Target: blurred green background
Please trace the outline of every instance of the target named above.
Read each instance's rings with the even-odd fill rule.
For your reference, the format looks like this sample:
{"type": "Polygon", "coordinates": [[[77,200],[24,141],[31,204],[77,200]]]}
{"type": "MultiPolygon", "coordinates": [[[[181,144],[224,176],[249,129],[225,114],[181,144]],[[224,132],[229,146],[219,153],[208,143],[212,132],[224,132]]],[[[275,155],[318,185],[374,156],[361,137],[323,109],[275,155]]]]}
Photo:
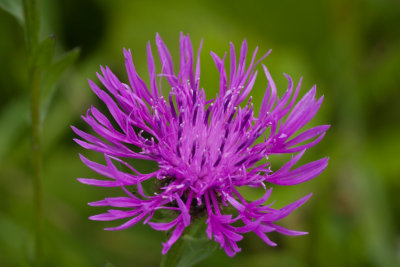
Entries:
{"type": "MultiPolygon", "coordinates": [[[[305,154],[305,160],[315,160],[326,155],[330,156],[329,166],[318,178],[301,185],[290,187],[275,187],[271,199],[277,201],[278,208],[313,191],[313,197],[304,206],[282,221],[280,225],[311,232],[307,236],[289,237],[271,234],[271,238],[279,244],[276,248],[269,247],[253,234],[247,234],[241,244],[242,252],[232,259],[219,250],[198,266],[308,266],[400,266],[400,159],[400,2],[395,0],[263,1],[173,1],[41,0],[41,38],[53,34],[56,39],[56,55],[76,47],[82,48],[79,61],[62,76],[43,127],[43,162],[45,225],[45,250],[46,266],[158,266],[164,235],[141,224],[124,231],[110,232],[101,229],[114,223],[88,221],[87,217],[106,210],[87,206],[87,202],[122,193],[117,190],[103,189],[83,185],[76,181],[76,177],[99,177],[80,162],[78,152],[101,161],[101,155],[84,150],[74,143],[71,125],[90,131],[80,118],[90,105],[99,103],[87,85],[87,77],[97,81],[95,74],[100,64],[109,66],[121,79],[127,81],[121,48],[131,48],[138,71],[147,78],[145,48],[148,39],[153,43],[156,32],[160,34],[177,60],[179,31],[190,34],[195,50],[203,37],[202,70],[202,84],[210,98],[218,91],[218,74],[209,54],[210,49],[220,55],[229,49],[229,40],[239,46],[245,37],[252,50],[258,45],[262,53],[272,48],[273,52],[265,61],[282,93],[288,84],[281,73],[289,73],[296,81],[303,75],[303,95],[315,82],[319,95],[325,94],[325,102],[311,125],[331,123],[331,128],[323,141],[305,154]]],[[[0,10],[0,257],[0,266],[29,266],[33,252],[33,216],[29,127],[26,59],[22,27],[7,13],[0,10]]],[[[253,92],[257,110],[264,92],[265,78],[260,78],[253,92]]],[[[150,166],[140,165],[144,171],[150,166]]]]}

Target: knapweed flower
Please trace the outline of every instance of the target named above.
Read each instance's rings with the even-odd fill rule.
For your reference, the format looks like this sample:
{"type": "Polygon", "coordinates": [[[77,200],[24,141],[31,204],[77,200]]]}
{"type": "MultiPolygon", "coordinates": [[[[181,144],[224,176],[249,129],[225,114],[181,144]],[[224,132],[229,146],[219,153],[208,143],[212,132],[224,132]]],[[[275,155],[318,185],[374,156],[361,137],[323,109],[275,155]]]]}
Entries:
{"type": "Polygon", "coordinates": [[[110,178],[106,180],[90,179],[78,179],[82,183],[104,187],[121,187],[125,193],[124,197],[112,197],[90,203],[91,206],[110,206],[109,212],[89,217],[93,220],[105,221],[127,219],[123,224],[106,230],[122,230],[141,222],[159,231],[170,231],[170,239],[162,245],[164,255],[196,217],[206,217],[208,237],[218,242],[228,255],[232,256],[241,250],[236,243],[243,238],[242,233],[253,232],[269,245],[277,245],[266,236],[274,231],[287,235],[300,235],[306,233],[287,229],[275,224],[307,201],[311,194],[279,209],[264,204],[271,194],[271,184],[282,185],[294,185],[313,179],[327,167],[328,157],[297,167],[293,168],[307,149],[318,143],[323,137],[330,125],[323,125],[299,132],[314,116],[320,107],[323,97],[315,100],[316,90],[315,86],[296,103],[300,88],[301,79],[295,89],[291,78],[287,74],[288,88],[280,99],[277,95],[276,86],[267,68],[261,65],[268,82],[259,113],[255,114],[250,93],[258,75],[257,66],[269,53],[256,60],[257,47],[250,60],[250,64],[246,65],[247,43],[243,42],[238,60],[232,43],[230,47],[229,77],[225,68],[225,55],[222,59],[210,52],[220,75],[219,92],[214,99],[206,98],[205,90],[200,86],[200,55],[202,41],[195,60],[189,36],[181,34],[179,72],[175,72],[170,53],[158,34],[155,38],[161,65],[160,73],[156,71],[150,44],[147,45],[148,70],[150,79],[148,85],[140,78],[133,63],[130,50],[124,50],[125,62],[129,84],[121,82],[106,66],[97,76],[107,91],[101,89],[93,82],[89,80],[90,87],[105,104],[112,117],[108,117],[92,106],[83,119],[97,135],[88,134],[72,126],[81,139],[74,139],[82,147],[104,154],[105,164],[99,164],[81,156],[82,161],[95,172],[110,178]],[[142,173],[126,162],[132,158],[157,162],[157,169],[150,173],[142,173]],[[268,156],[283,153],[296,154],[279,169],[274,171],[268,161],[268,156]],[[265,190],[263,197],[254,201],[246,200],[240,192],[240,187],[259,187],[265,190]],[[175,216],[169,221],[155,220],[155,215],[165,209],[175,216]],[[154,191],[146,194],[142,183],[151,178],[157,186],[154,191]],[[161,87],[161,79],[165,79],[169,82],[161,87]]]}

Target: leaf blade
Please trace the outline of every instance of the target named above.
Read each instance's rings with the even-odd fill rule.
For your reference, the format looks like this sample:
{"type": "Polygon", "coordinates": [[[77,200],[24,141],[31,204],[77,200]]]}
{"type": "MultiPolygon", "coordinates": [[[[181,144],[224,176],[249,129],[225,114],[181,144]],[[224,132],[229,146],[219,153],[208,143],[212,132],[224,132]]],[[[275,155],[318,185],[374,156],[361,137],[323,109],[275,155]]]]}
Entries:
{"type": "Polygon", "coordinates": [[[41,110],[41,120],[43,121],[45,118],[48,110],[51,103],[52,97],[55,93],[56,86],[55,86],[60,77],[67,69],[69,67],[78,59],[81,49],[77,48],[72,50],[67,53],[61,58],[49,66],[48,70],[46,71],[44,76],[42,80],[41,89],[41,98],[43,103],[41,110]]]}
{"type": "Polygon", "coordinates": [[[0,8],[1,8],[7,12],[15,18],[22,27],[24,24],[24,18],[23,9],[22,0],[0,0],[0,8]]]}
{"type": "Polygon", "coordinates": [[[217,243],[209,239],[206,235],[206,229],[207,225],[204,219],[197,219],[187,228],[183,236],[172,246],[170,250],[167,254],[163,256],[160,266],[163,267],[185,267],[192,266],[208,257],[217,249],[218,245],[217,243]]]}

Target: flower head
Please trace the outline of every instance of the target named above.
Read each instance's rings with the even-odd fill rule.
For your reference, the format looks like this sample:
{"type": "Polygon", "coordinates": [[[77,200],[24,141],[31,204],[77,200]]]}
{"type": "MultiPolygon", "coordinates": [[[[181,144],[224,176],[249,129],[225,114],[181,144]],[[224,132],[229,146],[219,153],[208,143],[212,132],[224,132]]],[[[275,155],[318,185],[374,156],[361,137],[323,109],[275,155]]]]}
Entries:
{"type": "Polygon", "coordinates": [[[113,121],[92,106],[82,118],[95,132],[96,136],[71,127],[81,139],[74,139],[81,146],[104,154],[105,166],[81,156],[82,161],[96,172],[109,178],[105,180],[79,178],[81,183],[105,187],[121,187],[126,195],[122,197],[112,197],[89,204],[93,206],[112,206],[108,212],[90,217],[90,219],[104,221],[126,219],[124,224],[105,230],[121,230],[132,226],[141,221],[156,230],[165,231],[170,230],[172,234],[163,247],[162,254],[166,253],[196,217],[206,216],[208,238],[217,241],[230,257],[241,251],[237,244],[242,238],[242,234],[252,231],[272,247],[276,245],[266,234],[274,231],[287,235],[300,235],[305,233],[286,229],[275,224],[305,202],[311,195],[302,198],[291,204],[279,209],[264,204],[269,198],[272,188],[266,188],[272,184],[283,185],[293,185],[307,181],[319,175],[327,166],[328,158],[324,158],[293,169],[307,149],[318,143],[323,137],[329,125],[318,126],[298,133],[314,116],[322,103],[323,97],[315,100],[316,90],[315,86],[296,103],[301,81],[294,87],[292,79],[287,75],[289,86],[283,96],[279,99],[275,84],[267,68],[261,65],[268,82],[259,113],[255,114],[250,94],[258,73],[256,68],[269,52],[257,60],[257,47],[251,58],[250,65],[246,65],[247,43],[243,42],[238,60],[232,43],[230,47],[230,68],[228,77],[225,67],[225,55],[222,59],[210,52],[220,75],[218,95],[213,99],[207,99],[204,89],[200,87],[200,53],[202,42],[195,58],[189,37],[181,34],[179,72],[175,73],[170,53],[158,34],[155,38],[161,65],[160,73],[156,71],[150,44],[147,45],[147,56],[150,81],[148,85],[140,78],[135,69],[130,50],[124,50],[125,64],[130,84],[122,83],[108,67],[102,68],[98,78],[108,91],[101,90],[93,81],[88,81],[94,93],[106,104],[113,121]],[[159,167],[153,173],[142,173],[126,162],[129,158],[155,161],[159,167]],[[271,154],[298,153],[278,170],[272,171],[268,158],[271,154]],[[266,191],[263,197],[255,201],[246,200],[238,189],[245,186],[262,188],[266,191]],[[154,215],[161,210],[170,210],[175,217],[170,221],[154,221],[154,215]],[[146,194],[143,189],[142,182],[153,179],[158,186],[156,192],[146,194]],[[164,98],[158,80],[167,78],[169,95],[164,98]],[[131,193],[126,186],[134,186],[136,193],[131,193]]]}

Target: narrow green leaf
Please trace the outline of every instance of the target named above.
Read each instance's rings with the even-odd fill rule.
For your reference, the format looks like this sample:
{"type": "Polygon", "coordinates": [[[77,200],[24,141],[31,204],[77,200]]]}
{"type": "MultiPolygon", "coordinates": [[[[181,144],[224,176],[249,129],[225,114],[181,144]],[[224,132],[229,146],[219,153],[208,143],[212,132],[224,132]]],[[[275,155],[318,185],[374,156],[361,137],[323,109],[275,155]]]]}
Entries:
{"type": "Polygon", "coordinates": [[[16,18],[20,25],[23,26],[24,24],[24,18],[23,11],[22,0],[0,0],[0,8],[1,8],[9,13],[16,18]]]}
{"type": "Polygon", "coordinates": [[[75,62],[79,55],[80,51],[80,49],[75,49],[70,51],[64,55],[57,61],[51,65],[49,69],[45,74],[44,79],[43,77],[42,90],[43,96],[47,96],[50,92],[51,91],[51,87],[55,84],[64,71],[75,62]]]}
{"type": "Polygon", "coordinates": [[[206,229],[207,225],[204,219],[197,219],[186,229],[184,235],[172,246],[170,250],[167,254],[163,256],[161,263],[161,267],[186,267],[191,266],[203,260],[211,255],[215,251],[218,246],[217,243],[209,239],[206,235],[206,229]]]}
{"type": "Polygon", "coordinates": [[[49,37],[42,41],[37,48],[34,53],[34,64],[41,69],[45,69],[49,67],[52,62],[54,56],[55,44],[55,40],[54,36],[49,36],[49,37]]]}
{"type": "Polygon", "coordinates": [[[203,238],[194,238],[185,235],[183,238],[185,241],[184,251],[182,256],[177,265],[177,267],[182,267],[191,266],[203,260],[212,255],[213,252],[217,249],[218,245],[215,241],[209,240],[207,237],[203,238]]]}
{"type": "MultiPolygon", "coordinates": [[[[39,15],[38,0],[23,0],[24,27],[26,40],[25,38],[28,58],[30,58],[30,63],[34,55],[34,51],[35,51],[39,41],[39,20],[40,22],[39,15]]],[[[30,68],[34,67],[31,64],[30,68]]]]}
{"type": "Polygon", "coordinates": [[[41,97],[43,102],[42,106],[41,115],[41,120],[43,121],[45,117],[51,101],[53,94],[54,96],[55,90],[54,92],[56,82],[58,81],[60,77],[68,67],[72,65],[77,59],[80,53],[80,49],[74,49],[65,54],[62,58],[50,65],[49,69],[45,73],[42,81],[41,92],[41,97]]]}

